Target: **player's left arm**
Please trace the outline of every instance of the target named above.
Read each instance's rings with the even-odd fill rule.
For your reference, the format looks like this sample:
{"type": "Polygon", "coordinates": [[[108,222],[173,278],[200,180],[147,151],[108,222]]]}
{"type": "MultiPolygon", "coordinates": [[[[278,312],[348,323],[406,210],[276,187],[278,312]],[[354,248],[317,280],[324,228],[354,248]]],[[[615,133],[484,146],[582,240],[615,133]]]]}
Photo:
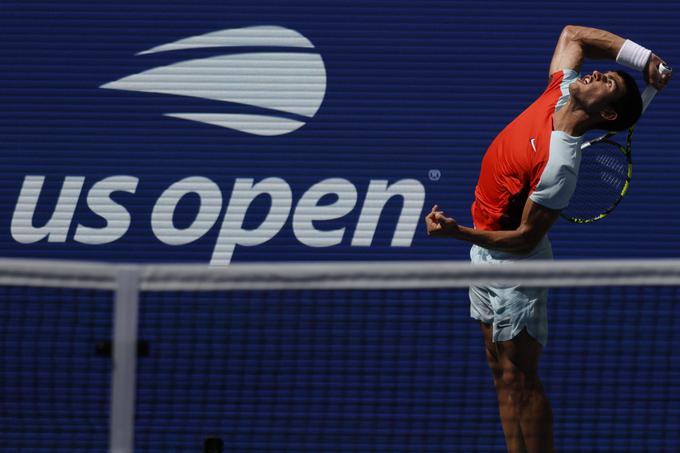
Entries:
{"type": "Polygon", "coordinates": [[[485,248],[516,254],[527,254],[533,250],[547,233],[559,216],[560,210],[549,209],[528,199],[523,210],[521,222],[517,229],[504,231],[491,231],[479,230],[459,225],[453,218],[448,217],[436,204],[425,218],[428,236],[435,237],[453,238],[469,242],[485,248]]]}

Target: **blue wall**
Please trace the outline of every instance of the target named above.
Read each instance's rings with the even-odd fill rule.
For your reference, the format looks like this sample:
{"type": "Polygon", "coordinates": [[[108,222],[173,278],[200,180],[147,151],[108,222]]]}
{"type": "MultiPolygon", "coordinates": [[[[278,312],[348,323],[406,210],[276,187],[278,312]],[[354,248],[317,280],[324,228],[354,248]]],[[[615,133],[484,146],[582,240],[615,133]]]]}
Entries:
{"type": "MultiPolygon", "coordinates": [[[[271,207],[268,196],[253,197],[241,227],[265,242],[256,246],[236,245],[230,262],[407,259],[467,259],[467,244],[426,239],[420,217],[435,202],[466,225],[482,154],[495,135],[543,90],[554,45],[563,26],[572,23],[604,28],[648,46],[673,65],[680,61],[679,2],[432,2],[428,1],[296,2],[253,1],[205,2],[33,2],[2,2],[0,17],[0,223],[1,256],[124,261],[210,262],[219,240],[238,242],[225,219],[244,199],[230,199],[236,183],[273,177],[291,191],[291,207],[276,214],[284,226],[273,231],[260,228],[271,207]],[[326,89],[319,109],[310,115],[194,97],[99,88],[105,84],[164,65],[243,52],[319,54],[323,62],[326,89]],[[216,31],[273,24],[299,33],[314,46],[206,48],[136,54],[155,47],[216,31]],[[307,123],[291,133],[263,136],[163,115],[184,112],[254,115],[307,123]],[[312,224],[314,229],[341,234],[338,245],[313,247],[299,240],[315,236],[310,228],[295,231],[293,218],[315,183],[333,178],[343,178],[338,195],[316,196],[332,218],[312,224]],[[170,217],[181,244],[194,226],[205,233],[182,245],[163,243],[151,227],[154,210],[167,187],[188,177],[202,177],[208,198],[189,193],[159,211],[170,217]],[[386,200],[371,241],[372,225],[357,228],[371,184],[407,182],[404,194],[414,205],[403,219],[401,197],[386,200]],[[122,237],[97,245],[77,240],[79,226],[109,234],[120,226],[122,237]],[[107,195],[101,181],[124,175],[136,188],[107,195]],[[66,177],[78,189],[62,199],[61,219],[52,216],[66,177]],[[202,227],[193,221],[209,205],[214,208],[202,227]],[[44,186],[31,194],[27,187],[44,179],[44,186]],[[52,231],[49,238],[38,230],[47,223],[52,231]],[[16,208],[23,186],[27,202],[16,208]],[[392,246],[397,224],[405,227],[392,246]]],[[[310,294],[215,294],[189,299],[180,294],[148,294],[141,300],[140,337],[150,342],[151,355],[140,360],[136,435],[138,451],[198,451],[204,436],[222,436],[233,451],[502,451],[503,440],[478,327],[468,319],[466,291],[437,291],[423,295],[408,291],[310,294]]],[[[542,370],[555,413],[559,451],[676,451],[678,446],[677,329],[658,320],[678,313],[677,288],[557,292],[551,300],[551,335],[542,370]]],[[[93,345],[110,335],[111,295],[16,291],[3,289],[1,338],[8,366],[2,369],[0,444],[4,451],[102,451],[106,444],[109,360],[94,355],[93,345]]],[[[676,82],[657,98],[639,124],[634,143],[634,178],[630,193],[614,214],[595,225],[579,226],[560,221],[551,232],[557,258],[679,257],[680,217],[676,196],[680,191],[679,91],[676,82]]],[[[584,72],[614,65],[586,63],[584,72]]],[[[305,73],[290,86],[312,83],[305,73]]]]}
{"type": "MultiPolygon", "coordinates": [[[[5,3],[0,17],[3,96],[0,112],[0,208],[4,225],[0,230],[0,247],[4,256],[98,259],[117,261],[210,261],[236,178],[280,177],[292,188],[293,208],[314,183],[330,178],[344,178],[357,188],[357,203],[344,217],[314,223],[319,231],[346,228],[339,244],[328,247],[303,246],[292,230],[292,212],[281,230],[265,243],[252,247],[236,246],[231,261],[419,259],[466,259],[468,247],[458,242],[429,241],[419,220],[416,232],[407,235],[406,246],[390,246],[401,207],[399,196],[386,204],[370,247],[351,245],[370,180],[417,180],[424,193],[423,211],[436,202],[463,224],[471,224],[469,211],[481,157],[494,135],[543,90],[554,45],[563,25],[573,23],[605,28],[646,45],[672,64],[678,57],[680,6],[674,3],[602,2],[346,2],[131,2],[124,5],[113,2],[5,3]],[[134,55],[157,46],[214,31],[272,24],[299,32],[315,46],[294,51],[320,54],[326,71],[325,97],[313,118],[276,111],[277,116],[307,122],[299,130],[279,136],[259,136],[162,115],[179,112],[270,114],[262,108],[166,94],[104,89],[99,86],[160,66],[217,55],[259,51],[286,52],[291,48],[262,47],[193,49],[134,55]],[[201,238],[182,246],[161,243],[151,228],[152,211],[164,189],[189,176],[202,176],[216,183],[223,197],[218,219],[201,238]],[[38,228],[51,218],[65,176],[85,177],[72,219],[64,221],[65,235],[19,240],[26,221],[11,229],[12,218],[27,207],[16,206],[26,175],[46,177],[32,222],[38,228]],[[129,213],[129,227],[123,236],[105,244],[85,244],[74,238],[78,225],[103,229],[107,223],[88,206],[87,195],[95,183],[116,174],[139,178],[135,193],[115,192],[111,198],[129,213]],[[430,169],[441,175],[437,181],[430,178],[430,169]]],[[[639,125],[634,144],[634,177],[631,192],[615,214],[596,225],[578,226],[561,221],[552,232],[557,257],[673,257],[680,253],[680,216],[674,212],[680,179],[673,177],[680,169],[677,87],[673,84],[654,103],[639,125]]],[[[189,228],[200,207],[197,194],[183,197],[172,213],[176,229],[189,228]]],[[[269,209],[268,197],[256,197],[245,217],[245,228],[257,228],[269,209]]],[[[611,63],[587,64],[583,71],[613,67],[611,63]]],[[[332,203],[335,196],[329,195],[320,202],[332,203]]]]}

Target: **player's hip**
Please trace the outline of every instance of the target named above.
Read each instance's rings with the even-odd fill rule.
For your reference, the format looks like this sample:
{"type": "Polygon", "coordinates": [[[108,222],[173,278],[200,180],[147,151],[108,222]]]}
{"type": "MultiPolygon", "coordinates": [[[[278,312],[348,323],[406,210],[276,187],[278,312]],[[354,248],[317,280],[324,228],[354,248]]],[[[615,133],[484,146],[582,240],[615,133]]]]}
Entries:
{"type": "Polygon", "coordinates": [[[527,254],[515,254],[486,248],[476,245],[471,246],[470,257],[472,264],[488,264],[529,260],[553,260],[552,246],[548,237],[546,234],[534,249],[527,254]]]}

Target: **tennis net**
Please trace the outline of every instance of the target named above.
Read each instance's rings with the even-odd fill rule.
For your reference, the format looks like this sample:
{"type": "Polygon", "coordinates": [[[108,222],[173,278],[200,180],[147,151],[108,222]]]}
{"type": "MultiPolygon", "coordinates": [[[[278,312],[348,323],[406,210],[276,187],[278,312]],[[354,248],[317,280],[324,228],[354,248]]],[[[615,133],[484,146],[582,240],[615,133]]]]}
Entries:
{"type": "Polygon", "coordinates": [[[467,285],[491,283],[550,287],[548,345],[541,360],[540,373],[553,407],[558,451],[675,451],[680,442],[680,363],[677,350],[680,334],[672,322],[680,315],[680,261],[585,261],[478,266],[448,262],[409,262],[233,265],[221,268],[192,265],[120,265],[0,260],[3,361],[0,377],[4,410],[0,416],[0,446],[2,450],[59,451],[201,451],[207,438],[227,451],[250,452],[278,451],[475,452],[501,451],[505,448],[491,377],[485,362],[480,327],[469,318],[467,285]]]}

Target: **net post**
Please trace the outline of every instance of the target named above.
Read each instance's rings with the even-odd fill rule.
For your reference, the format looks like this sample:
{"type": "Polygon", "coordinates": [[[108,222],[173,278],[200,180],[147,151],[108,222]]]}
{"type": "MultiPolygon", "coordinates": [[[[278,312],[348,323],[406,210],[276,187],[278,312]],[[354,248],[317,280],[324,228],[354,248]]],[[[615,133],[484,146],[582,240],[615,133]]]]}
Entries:
{"type": "Polygon", "coordinates": [[[140,271],[134,267],[127,266],[117,269],[114,308],[113,331],[113,353],[112,378],[110,406],[109,453],[132,453],[134,449],[134,436],[136,376],[138,313],[140,278],[140,271]]]}

